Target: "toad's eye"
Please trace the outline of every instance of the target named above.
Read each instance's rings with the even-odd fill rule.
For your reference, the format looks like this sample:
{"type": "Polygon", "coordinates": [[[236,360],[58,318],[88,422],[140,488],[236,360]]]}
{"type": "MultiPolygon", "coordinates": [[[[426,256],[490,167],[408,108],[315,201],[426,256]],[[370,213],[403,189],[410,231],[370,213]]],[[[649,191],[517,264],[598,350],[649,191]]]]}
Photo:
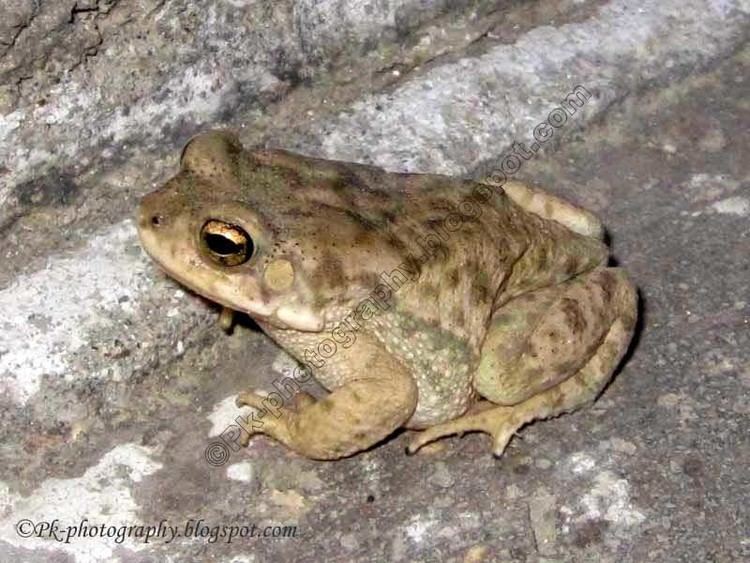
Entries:
{"type": "Polygon", "coordinates": [[[206,255],[214,261],[224,266],[234,266],[242,264],[252,257],[255,246],[251,237],[245,230],[238,226],[218,220],[210,220],[202,226],[200,237],[203,250],[206,255]]]}

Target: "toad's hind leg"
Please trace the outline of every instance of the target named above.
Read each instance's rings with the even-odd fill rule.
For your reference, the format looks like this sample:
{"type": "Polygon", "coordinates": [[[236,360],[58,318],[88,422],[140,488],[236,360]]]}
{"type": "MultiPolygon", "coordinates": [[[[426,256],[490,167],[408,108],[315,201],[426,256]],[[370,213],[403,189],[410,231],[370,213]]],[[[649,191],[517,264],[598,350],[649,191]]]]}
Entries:
{"type": "Polygon", "coordinates": [[[632,336],[636,313],[636,290],[620,270],[601,268],[559,287],[541,291],[535,296],[522,296],[498,310],[482,351],[482,360],[475,385],[482,395],[497,405],[476,410],[454,420],[429,428],[417,436],[407,449],[411,452],[418,450],[421,446],[444,436],[480,430],[493,436],[493,454],[500,456],[513,434],[526,423],[572,411],[594,400],[605,386],[623,355],[632,336]]]}

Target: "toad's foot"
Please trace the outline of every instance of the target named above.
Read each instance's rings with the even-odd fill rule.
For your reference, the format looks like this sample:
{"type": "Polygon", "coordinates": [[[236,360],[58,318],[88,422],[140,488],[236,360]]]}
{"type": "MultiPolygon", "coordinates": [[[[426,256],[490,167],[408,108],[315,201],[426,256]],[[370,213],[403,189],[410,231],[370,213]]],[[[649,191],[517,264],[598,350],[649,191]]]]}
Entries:
{"type": "Polygon", "coordinates": [[[265,434],[300,454],[313,459],[330,460],[348,456],[367,448],[383,439],[406,421],[413,413],[416,403],[416,386],[408,374],[391,373],[387,376],[358,379],[337,388],[324,398],[318,400],[305,393],[298,393],[287,407],[279,393],[272,393],[266,397],[254,392],[243,393],[238,396],[236,402],[238,406],[249,406],[259,411],[248,416],[244,423],[239,423],[245,432],[241,436],[240,444],[246,445],[252,435],[265,434]]]}
{"type": "Polygon", "coordinates": [[[470,413],[448,422],[431,427],[420,433],[407,447],[407,452],[412,455],[423,446],[438,439],[452,435],[478,431],[489,434],[493,440],[492,452],[496,456],[502,455],[509,441],[516,431],[533,417],[525,416],[522,410],[517,407],[508,407],[497,406],[476,412],[481,409],[475,409],[470,413]]]}

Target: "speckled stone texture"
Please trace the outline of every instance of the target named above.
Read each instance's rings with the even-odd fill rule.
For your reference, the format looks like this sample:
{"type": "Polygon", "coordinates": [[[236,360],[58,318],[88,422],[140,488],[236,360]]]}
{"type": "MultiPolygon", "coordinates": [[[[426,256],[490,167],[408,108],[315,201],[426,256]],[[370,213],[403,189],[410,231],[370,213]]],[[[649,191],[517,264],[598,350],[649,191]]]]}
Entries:
{"type": "Polygon", "coordinates": [[[748,163],[750,5],[744,0],[544,1],[341,0],[260,2],[251,0],[0,0],[0,407],[0,561],[560,561],[741,561],[750,559],[750,443],[750,305],[750,170],[748,163]],[[373,163],[392,169],[481,177],[498,168],[514,140],[531,145],[533,129],[579,84],[593,95],[515,175],[594,210],[606,223],[616,261],[629,271],[641,290],[642,312],[636,339],[620,372],[593,408],[523,428],[501,459],[491,458],[486,435],[448,439],[411,458],[402,453],[410,434],[400,433],[371,451],[333,464],[304,460],[261,436],[243,451],[213,450],[225,463],[209,465],[204,453],[236,415],[232,397],[250,386],[269,390],[292,361],[246,320],[228,337],[215,324],[217,310],[159,273],[138,247],[132,219],[137,199],[173,173],[182,143],[209,125],[235,127],[245,142],[290,148],[314,155],[373,163]],[[21,519],[75,527],[84,517],[91,526],[176,526],[184,536],[186,522],[209,535],[215,526],[297,526],[295,538],[144,538],[22,538],[21,519]]]}

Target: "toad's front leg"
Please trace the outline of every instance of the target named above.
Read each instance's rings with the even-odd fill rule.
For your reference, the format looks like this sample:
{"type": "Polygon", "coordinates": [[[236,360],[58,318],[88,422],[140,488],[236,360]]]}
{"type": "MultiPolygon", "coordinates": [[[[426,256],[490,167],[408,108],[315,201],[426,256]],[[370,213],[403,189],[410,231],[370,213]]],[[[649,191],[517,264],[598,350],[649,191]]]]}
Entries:
{"type": "MultiPolygon", "coordinates": [[[[373,446],[404,424],[411,416],[416,406],[417,388],[412,378],[402,364],[377,344],[368,342],[363,337],[338,361],[347,361],[349,370],[357,375],[319,401],[307,399],[297,402],[295,409],[284,406],[274,415],[267,413],[263,418],[263,425],[254,433],[263,433],[277,440],[301,455],[315,459],[330,460],[348,456],[373,446]]],[[[242,394],[238,398],[238,404],[264,410],[268,399],[251,392],[242,394]]]]}

